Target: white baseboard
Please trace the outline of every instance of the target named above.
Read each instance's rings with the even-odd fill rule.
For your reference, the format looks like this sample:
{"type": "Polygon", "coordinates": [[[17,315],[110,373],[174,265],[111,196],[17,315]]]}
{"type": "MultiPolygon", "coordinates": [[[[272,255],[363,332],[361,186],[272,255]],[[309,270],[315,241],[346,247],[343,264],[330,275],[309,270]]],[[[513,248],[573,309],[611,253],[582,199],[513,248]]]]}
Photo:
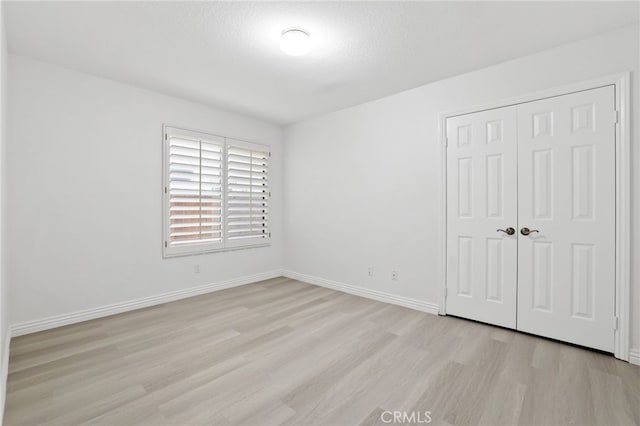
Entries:
{"type": "Polygon", "coordinates": [[[10,344],[12,336],[12,332],[10,327],[8,327],[6,335],[6,339],[4,343],[0,368],[0,425],[2,425],[4,416],[6,397],[7,387],[10,344]]]}
{"type": "Polygon", "coordinates": [[[631,364],[640,365],[640,348],[633,348],[629,350],[629,361],[631,364]]]}
{"type": "Polygon", "coordinates": [[[281,269],[232,279],[210,284],[169,292],[162,294],[89,309],[45,318],[12,325],[10,329],[11,336],[15,337],[76,323],[138,309],[169,302],[239,286],[279,277],[283,275],[281,269]]]}
{"type": "Polygon", "coordinates": [[[440,307],[436,304],[379,291],[334,281],[322,278],[295,272],[284,269],[283,274],[285,277],[308,283],[359,296],[383,302],[397,305],[432,314],[438,315],[440,307]]]}

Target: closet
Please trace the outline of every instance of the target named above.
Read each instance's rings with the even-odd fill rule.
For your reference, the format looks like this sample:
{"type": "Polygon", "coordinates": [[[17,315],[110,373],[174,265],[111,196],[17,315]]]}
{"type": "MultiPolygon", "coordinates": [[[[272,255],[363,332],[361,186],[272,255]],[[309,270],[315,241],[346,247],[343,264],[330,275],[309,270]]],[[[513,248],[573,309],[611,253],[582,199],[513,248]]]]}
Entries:
{"type": "Polygon", "coordinates": [[[446,313],[611,352],[614,348],[615,266],[615,89],[612,85],[515,105],[451,117],[446,120],[447,150],[447,218],[446,313]]]}

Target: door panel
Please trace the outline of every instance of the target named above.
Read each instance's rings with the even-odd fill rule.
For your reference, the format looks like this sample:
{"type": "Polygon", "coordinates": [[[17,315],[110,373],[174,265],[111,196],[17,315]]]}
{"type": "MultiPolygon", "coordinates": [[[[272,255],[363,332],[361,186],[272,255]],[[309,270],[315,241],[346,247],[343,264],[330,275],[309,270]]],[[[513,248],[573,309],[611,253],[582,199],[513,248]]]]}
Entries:
{"type": "Polygon", "coordinates": [[[496,230],[511,227],[517,228],[517,195],[516,170],[517,166],[516,107],[508,107],[451,118],[447,120],[447,229],[447,313],[512,328],[516,325],[517,235],[510,236],[496,230]]]}
{"type": "Polygon", "coordinates": [[[600,88],[518,105],[518,226],[539,230],[527,236],[518,233],[518,330],[532,333],[612,352],[614,343],[615,239],[615,160],[614,87],[600,88]]]}

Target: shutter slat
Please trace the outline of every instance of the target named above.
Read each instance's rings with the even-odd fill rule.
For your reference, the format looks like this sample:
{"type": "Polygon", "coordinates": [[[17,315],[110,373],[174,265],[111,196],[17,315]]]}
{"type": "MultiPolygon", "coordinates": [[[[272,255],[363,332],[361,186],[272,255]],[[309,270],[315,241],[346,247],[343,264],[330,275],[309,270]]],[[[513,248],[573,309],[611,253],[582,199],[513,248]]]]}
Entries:
{"type": "Polygon", "coordinates": [[[234,200],[241,201],[247,200],[248,201],[256,201],[266,199],[268,194],[265,192],[242,192],[236,191],[228,194],[227,193],[229,202],[233,202],[234,200]]]}
{"type": "Polygon", "coordinates": [[[238,203],[229,206],[227,211],[231,213],[233,212],[252,211],[262,211],[266,212],[268,210],[268,206],[266,204],[250,203],[238,203]]]}
{"type": "Polygon", "coordinates": [[[200,145],[198,141],[189,140],[176,137],[171,137],[170,142],[170,148],[175,147],[181,147],[195,149],[199,149],[199,145],[200,145]]]}
{"type": "Polygon", "coordinates": [[[205,198],[213,198],[220,199],[220,192],[208,191],[203,191],[201,192],[197,189],[192,190],[190,189],[170,189],[170,195],[181,196],[187,196],[205,198]],[[202,194],[202,197],[199,196],[202,194]]]}
{"type": "Polygon", "coordinates": [[[231,240],[238,239],[259,238],[266,238],[268,233],[264,232],[241,232],[243,233],[237,232],[239,233],[230,233],[227,238],[227,239],[231,240]]]}
{"type": "Polygon", "coordinates": [[[253,229],[264,228],[267,224],[266,219],[261,219],[261,218],[254,221],[249,220],[233,221],[227,222],[227,228],[232,229],[241,229],[239,228],[253,229]]]}
{"type": "Polygon", "coordinates": [[[189,219],[198,219],[199,221],[206,222],[204,219],[219,219],[221,215],[207,214],[174,214],[170,217],[172,221],[176,220],[189,219]]]}
{"type": "Polygon", "coordinates": [[[170,211],[220,211],[222,207],[210,206],[201,206],[203,205],[191,206],[171,205],[170,207],[170,211]]]}
{"type": "Polygon", "coordinates": [[[228,165],[235,166],[246,167],[246,165],[251,164],[257,166],[261,166],[262,168],[266,168],[267,160],[263,158],[254,158],[245,156],[235,155],[228,155],[228,165]]]}
{"type": "Polygon", "coordinates": [[[202,159],[202,164],[200,164],[200,158],[198,157],[174,156],[172,155],[169,160],[170,164],[175,168],[184,167],[192,167],[193,173],[199,173],[199,169],[200,165],[205,168],[213,168],[211,169],[221,168],[222,162],[220,161],[209,159],[202,159]]]}
{"type": "Polygon", "coordinates": [[[228,163],[228,167],[230,171],[246,171],[253,170],[254,172],[267,173],[267,168],[266,164],[256,164],[258,163],[251,164],[250,162],[230,161],[228,163]]]}
{"type": "Polygon", "coordinates": [[[228,149],[228,155],[231,157],[245,157],[259,159],[268,159],[268,153],[261,151],[247,149],[243,149],[230,146],[228,149]]]}
{"type": "Polygon", "coordinates": [[[170,180],[182,180],[197,181],[200,179],[207,182],[221,182],[221,176],[204,172],[199,174],[195,172],[191,171],[170,171],[169,176],[170,180]]]}
{"type": "Polygon", "coordinates": [[[185,232],[180,231],[172,232],[170,233],[170,237],[187,237],[204,236],[208,238],[220,233],[220,230],[198,230],[194,231],[183,231],[185,232]]]}
{"type": "Polygon", "coordinates": [[[255,187],[263,186],[267,186],[267,182],[268,183],[266,179],[255,179],[239,177],[228,177],[228,183],[230,184],[248,186],[257,186],[255,187]]]}
{"type": "MultiPolygon", "coordinates": [[[[180,223],[172,223],[170,226],[171,229],[192,228],[200,227],[200,222],[196,221],[192,222],[180,223]]],[[[219,225],[214,223],[215,222],[211,222],[211,223],[215,224],[208,227],[211,228],[211,226],[218,226],[219,228],[219,225]]]]}
{"type": "Polygon", "coordinates": [[[198,148],[185,147],[177,146],[171,146],[169,152],[171,156],[182,156],[189,157],[198,158],[200,154],[200,152],[198,148]]]}
{"type": "Polygon", "coordinates": [[[219,235],[215,237],[217,238],[206,238],[195,240],[173,241],[169,244],[173,247],[184,245],[193,244],[198,243],[196,244],[209,243],[220,242],[222,239],[219,235]]]}
{"type": "Polygon", "coordinates": [[[176,181],[175,181],[171,181],[170,184],[170,189],[182,189],[195,190],[199,190],[200,185],[199,182],[176,181]]]}

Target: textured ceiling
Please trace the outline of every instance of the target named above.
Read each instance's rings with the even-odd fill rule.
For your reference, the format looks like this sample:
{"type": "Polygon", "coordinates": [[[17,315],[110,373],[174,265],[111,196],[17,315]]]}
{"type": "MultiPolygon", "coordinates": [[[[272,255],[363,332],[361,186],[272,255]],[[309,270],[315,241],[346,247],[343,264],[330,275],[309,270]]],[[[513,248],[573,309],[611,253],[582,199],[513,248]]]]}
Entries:
{"type": "Polygon", "coordinates": [[[451,76],[477,69],[628,25],[638,21],[638,2],[599,2],[178,2],[5,2],[9,45],[10,51],[89,73],[282,124],[295,122],[308,117],[354,105],[451,76]],[[282,29],[299,25],[311,33],[314,43],[313,51],[305,57],[287,57],[279,51],[278,37],[282,29]]]}

